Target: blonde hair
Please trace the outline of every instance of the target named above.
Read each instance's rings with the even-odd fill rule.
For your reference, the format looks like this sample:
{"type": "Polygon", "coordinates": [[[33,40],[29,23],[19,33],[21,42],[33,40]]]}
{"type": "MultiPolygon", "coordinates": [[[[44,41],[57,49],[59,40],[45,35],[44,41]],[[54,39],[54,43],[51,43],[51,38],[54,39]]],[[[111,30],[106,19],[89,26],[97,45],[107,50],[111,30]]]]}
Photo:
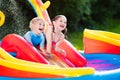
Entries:
{"type": "Polygon", "coordinates": [[[44,22],[45,25],[45,23],[44,19],[43,19],[39,17],[36,17],[32,19],[29,24],[30,29],[32,29],[32,26],[35,22],[40,21],[44,22]]]}

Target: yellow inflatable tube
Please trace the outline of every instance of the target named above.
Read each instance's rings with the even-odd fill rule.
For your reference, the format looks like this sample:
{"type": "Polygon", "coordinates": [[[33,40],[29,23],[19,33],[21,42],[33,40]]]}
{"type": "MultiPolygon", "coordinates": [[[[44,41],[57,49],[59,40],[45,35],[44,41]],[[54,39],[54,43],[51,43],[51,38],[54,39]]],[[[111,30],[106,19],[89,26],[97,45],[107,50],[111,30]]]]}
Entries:
{"type": "Polygon", "coordinates": [[[0,13],[0,27],[4,24],[5,18],[5,16],[3,12],[1,10],[0,13]]]}
{"type": "Polygon", "coordinates": [[[38,16],[44,19],[43,15],[41,11],[45,10],[49,7],[50,3],[50,1],[46,1],[43,5],[39,6],[36,1],[37,0],[28,0],[29,2],[33,7],[37,15],[38,16]]]}
{"type": "Polygon", "coordinates": [[[21,64],[31,65],[38,66],[51,67],[58,67],[60,66],[53,65],[49,65],[38,63],[33,62],[20,59],[15,58],[10,55],[6,52],[0,47],[0,57],[1,57],[6,60],[10,61],[21,64]]]}
{"type": "Polygon", "coordinates": [[[102,41],[115,45],[120,46],[120,34],[110,32],[97,30],[93,30],[85,29],[84,34],[86,38],[94,39],[102,41]],[[92,34],[92,35],[91,36],[91,34],[92,34]]]}
{"type": "Polygon", "coordinates": [[[16,59],[12,59],[13,57],[10,58],[10,55],[5,51],[1,48],[0,49],[0,58],[1,56],[0,61],[0,65],[3,66],[14,69],[25,71],[39,73],[49,74],[56,75],[62,75],[67,77],[80,76],[85,75],[94,74],[94,72],[95,72],[93,68],[88,67],[84,68],[62,68],[58,67],[45,64],[40,65],[42,64],[38,63],[36,63],[27,61],[26,60],[24,64],[24,60],[16,59]]]}

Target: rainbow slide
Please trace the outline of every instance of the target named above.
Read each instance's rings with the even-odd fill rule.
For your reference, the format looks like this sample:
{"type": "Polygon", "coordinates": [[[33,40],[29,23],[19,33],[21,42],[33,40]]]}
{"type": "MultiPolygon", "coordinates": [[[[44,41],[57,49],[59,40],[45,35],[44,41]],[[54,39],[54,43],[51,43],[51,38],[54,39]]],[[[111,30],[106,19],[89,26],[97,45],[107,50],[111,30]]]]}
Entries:
{"type": "Polygon", "coordinates": [[[84,32],[83,43],[84,41],[84,51],[86,54],[97,53],[101,53],[116,54],[120,54],[120,34],[109,32],[105,31],[95,30],[85,29],[84,32]]]}

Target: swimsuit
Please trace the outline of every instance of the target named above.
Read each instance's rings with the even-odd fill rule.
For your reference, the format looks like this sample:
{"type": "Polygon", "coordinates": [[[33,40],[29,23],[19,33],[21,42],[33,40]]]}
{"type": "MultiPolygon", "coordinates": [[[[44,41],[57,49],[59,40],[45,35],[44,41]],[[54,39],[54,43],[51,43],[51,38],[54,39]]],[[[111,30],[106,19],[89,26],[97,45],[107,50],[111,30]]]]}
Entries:
{"type": "Polygon", "coordinates": [[[36,47],[36,46],[40,46],[40,47],[44,48],[45,44],[45,37],[44,33],[38,34],[39,35],[36,34],[32,31],[28,31],[24,36],[25,39],[31,44],[36,47]]]}

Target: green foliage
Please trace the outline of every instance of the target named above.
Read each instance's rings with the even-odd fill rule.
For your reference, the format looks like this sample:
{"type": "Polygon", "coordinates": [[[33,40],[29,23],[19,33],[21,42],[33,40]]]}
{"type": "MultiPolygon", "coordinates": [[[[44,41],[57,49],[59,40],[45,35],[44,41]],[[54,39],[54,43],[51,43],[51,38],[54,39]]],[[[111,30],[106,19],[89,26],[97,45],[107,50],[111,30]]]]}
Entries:
{"type": "Polygon", "coordinates": [[[84,50],[83,47],[84,49],[83,42],[83,31],[79,32],[73,32],[69,34],[68,35],[68,41],[70,41],[74,47],[78,50],[84,50]]]}
{"type": "Polygon", "coordinates": [[[3,26],[1,27],[0,28],[0,33],[1,31],[0,36],[0,38],[2,38],[6,35],[12,33],[20,34],[20,35],[24,34],[27,29],[28,31],[28,26],[29,20],[35,15],[31,15],[33,14],[32,12],[34,11],[31,11],[30,7],[29,7],[27,2],[23,0],[22,1],[18,0],[0,0],[0,9],[5,15],[5,22],[3,26]]]}
{"type": "MultiPolygon", "coordinates": [[[[68,19],[68,26],[67,26],[69,31],[71,32],[76,31],[80,31],[84,29],[85,28],[98,29],[102,29],[98,26],[94,27],[94,25],[96,22],[101,24],[105,26],[110,24],[105,24],[107,23],[107,19],[111,18],[115,18],[119,19],[120,17],[119,12],[120,14],[120,0],[104,0],[106,1],[102,0],[49,0],[51,1],[51,5],[48,9],[49,13],[51,17],[52,18],[57,15],[60,14],[64,14],[68,19]]],[[[45,1],[47,0],[43,0],[45,1]]]]}
{"type": "Polygon", "coordinates": [[[57,15],[62,14],[66,16],[68,20],[68,26],[67,26],[69,31],[73,31],[71,32],[76,31],[80,29],[81,29],[80,23],[84,23],[84,22],[88,23],[90,21],[88,21],[90,18],[91,13],[90,6],[91,8],[90,0],[49,0],[51,1],[51,5],[48,9],[49,14],[51,18],[52,18],[57,15]]]}
{"type": "Polygon", "coordinates": [[[92,11],[92,15],[91,15],[93,20],[96,22],[98,22],[102,24],[106,24],[106,19],[111,18],[115,18],[115,17],[119,19],[120,17],[119,12],[120,14],[120,0],[96,0],[90,4],[92,5],[91,9],[92,11]]]}
{"type": "MultiPolygon", "coordinates": [[[[59,14],[62,14],[66,16],[68,20],[68,32],[83,31],[85,27],[86,28],[97,29],[107,30],[109,27],[109,31],[110,30],[115,27],[109,26],[111,25],[109,21],[109,19],[120,19],[120,0],[84,0],[50,0],[51,2],[51,4],[49,8],[48,7],[48,12],[50,16],[51,19],[55,16],[59,14]],[[104,27],[99,26],[101,25],[104,26],[104,27]],[[97,25],[98,24],[100,25],[97,25]]],[[[0,33],[0,38],[1,38],[8,34],[12,33],[16,33],[22,35],[28,30],[29,22],[32,18],[36,16],[36,15],[33,9],[30,4],[29,4],[27,0],[0,0],[0,10],[5,13],[6,18],[5,23],[0,29],[1,35],[0,33]]],[[[44,2],[48,0],[42,0],[44,2]]],[[[118,25],[117,27],[119,27],[118,25]]]]}
{"type": "Polygon", "coordinates": [[[119,32],[120,28],[120,20],[118,19],[117,19],[110,18],[106,19],[106,24],[95,23],[94,25],[97,26],[99,26],[101,30],[113,32],[118,33],[120,34],[120,30],[119,32]]]}

